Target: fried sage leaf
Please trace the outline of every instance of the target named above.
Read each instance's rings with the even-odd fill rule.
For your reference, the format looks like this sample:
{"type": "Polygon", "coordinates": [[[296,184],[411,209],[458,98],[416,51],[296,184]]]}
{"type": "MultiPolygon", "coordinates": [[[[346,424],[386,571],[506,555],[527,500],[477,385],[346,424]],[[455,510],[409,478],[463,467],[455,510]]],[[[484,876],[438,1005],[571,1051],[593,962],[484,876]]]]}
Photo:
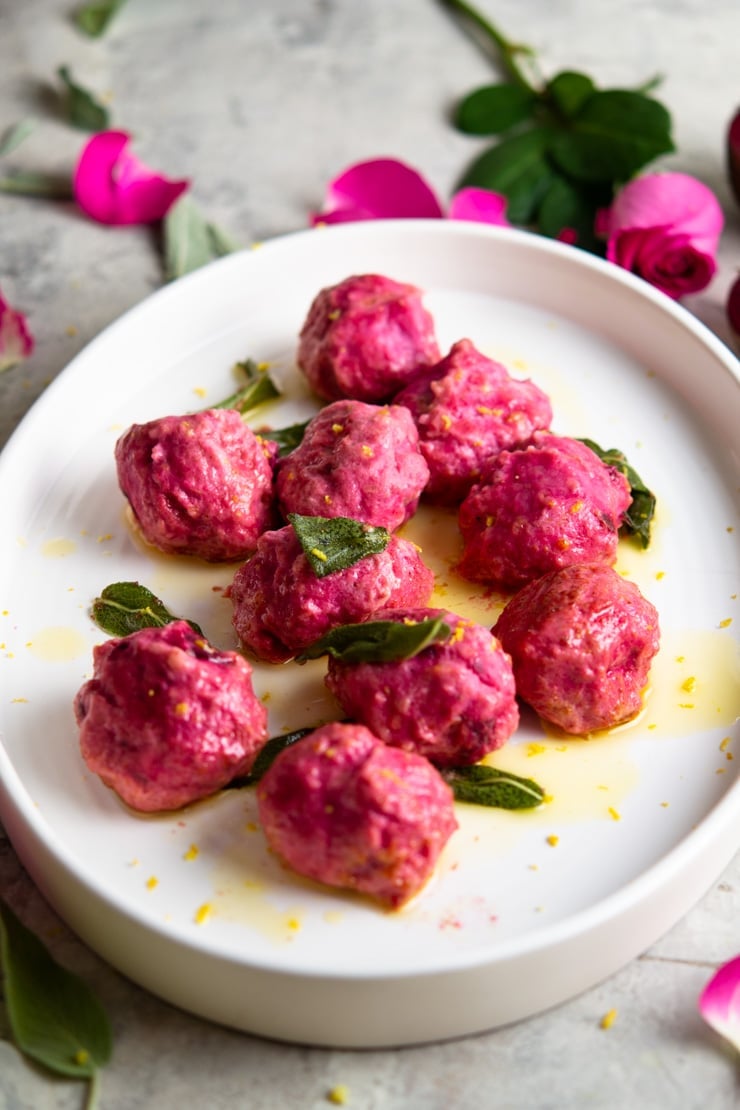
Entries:
{"type": "Polygon", "coordinates": [[[615,448],[603,449],[593,441],[585,437],[581,441],[588,446],[606,465],[616,468],[626,477],[630,485],[632,501],[624,515],[622,530],[627,533],[636,535],[645,549],[649,546],[651,525],[655,513],[656,497],[648,488],[634,469],[628,462],[624,453],[615,448]]]}
{"type": "Polygon", "coordinates": [[[483,806],[514,810],[535,808],[544,802],[545,791],[533,780],[515,775],[484,764],[441,769],[440,773],[452,789],[456,801],[483,806]]]}
{"type": "Polygon", "coordinates": [[[24,1054],[58,1074],[69,1077],[92,1079],[98,1069],[110,1059],[112,1038],[107,1016],[87,984],[55,961],[41,941],[20,921],[0,898],[0,964],[3,974],[5,999],[10,1027],[15,1043],[24,1054]]]}
{"type": "Polygon", "coordinates": [[[253,359],[249,358],[236,364],[237,369],[246,377],[246,383],[243,387],[223,401],[208,407],[218,409],[233,409],[237,411],[243,416],[269,401],[279,398],[281,394],[264,367],[260,367],[253,359]]]}
{"type": "MultiPolygon", "coordinates": [[[[122,637],[148,627],[162,627],[181,618],[171,614],[162,601],[147,588],[136,582],[118,582],[105,587],[98,598],[94,600],[91,610],[92,619],[104,631],[113,636],[122,637]]],[[[187,621],[198,635],[203,635],[202,629],[193,621],[187,621]]]]}
{"type": "Polygon", "coordinates": [[[452,633],[450,626],[439,616],[414,623],[407,623],[403,621],[382,620],[338,626],[330,631],[295,658],[300,663],[328,654],[343,663],[367,662],[393,662],[413,657],[431,645],[446,641],[452,633]]]}
{"type": "Polygon", "coordinates": [[[307,516],[293,513],[288,515],[288,519],[293,528],[311,567],[318,578],[323,578],[337,571],[347,569],[367,556],[383,552],[390,541],[390,533],[384,527],[367,524],[349,517],[328,518],[321,516],[307,516]]]}
{"type": "Polygon", "coordinates": [[[260,430],[259,434],[263,439],[278,443],[278,456],[282,457],[290,453],[302,442],[307,426],[311,421],[307,420],[301,423],[294,424],[281,429],[260,430]]]}
{"type": "Polygon", "coordinates": [[[292,746],[307,735],[314,731],[314,727],[306,727],[270,738],[260,750],[250,771],[247,775],[236,778],[229,785],[230,789],[256,785],[261,779],[281,752],[292,746]]]}

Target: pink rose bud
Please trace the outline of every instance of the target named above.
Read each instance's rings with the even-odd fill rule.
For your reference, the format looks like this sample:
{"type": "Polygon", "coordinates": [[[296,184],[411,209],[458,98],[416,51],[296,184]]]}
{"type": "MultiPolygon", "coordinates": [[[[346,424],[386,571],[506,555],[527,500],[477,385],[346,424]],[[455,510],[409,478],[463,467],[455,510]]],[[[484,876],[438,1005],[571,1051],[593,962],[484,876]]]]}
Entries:
{"type": "Polygon", "coordinates": [[[727,317],[730,324],[734,331],[740,336],[740,273],[736,278],[730,289],[727,301],[726,308],[727,317]]]}
{"type": "Polygon", "coordinates": [[[737,202],[740,204],[740,109],[737,110],[729,126],[727,137],[727,152],[728,168],[730,183],[737,202]]]}
{"type": "Polygon", "coordinates": [[[708,285],[716,270],[716,253],[723,222],[722,209],[712,191],[697,179],[683,173],[654,173],[633,179],[618,193],[606,217],[607,258],[644,279],[674,299],[700,291],[708,285]]]}

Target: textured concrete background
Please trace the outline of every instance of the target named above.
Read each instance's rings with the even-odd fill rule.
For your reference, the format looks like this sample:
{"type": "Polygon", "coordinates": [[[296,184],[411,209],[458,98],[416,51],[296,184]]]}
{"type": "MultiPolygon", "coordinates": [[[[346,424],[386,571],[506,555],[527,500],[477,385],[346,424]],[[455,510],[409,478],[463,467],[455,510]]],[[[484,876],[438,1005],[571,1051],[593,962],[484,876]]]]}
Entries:
{"type": "MultiPolygon", "coordinates": [[[[0,129],[29,114],[39,117],[38,130],[23,149],[23,167],[68,174],[85,139],[56,118],[48,87],[58,66],[66,63],[82,84],[110,94],[114,125],[134,132],[138,157],[170,175],[192,177],[194,197],[206,214],[244,244],[304,227],[329,178],[354,160],[383,155],[400,157],[422,170],[444,197],[479,144],[451,130],[446,117],[457,96],[492,78],[487,61],[433,0],[210,0],[129,0],[103,40],[87,40],[68,22],[73,0],[0,0],[0,129]]],[[[350,1107],[363,1110],[518,1108],[699,1108],[729,1110],[739,1101],[737,1060],[699,1020],[695,1000],[716,965],[740,951],[740,858],[671,934],[610,980],[564,1006],[514,1027],[453,1043],[394,1051],[351,1052],[283,1046],[215,1027],[169,1007],[128,982],[77,941],[46,906],[0,832],[0,889],[21,916],[45,938],[58,958],[90,980],[113,1018],[115,1057],[103,1077],[104,1110],[184,1107],[319,1108],[334,1085],[347,1084],[350,1107]],[[600,1017],[614,1007],[619,1018],[608,1032],[599,1028],[600,1017]]],[[[724,176],[724,131],[739,99],[740,6],[733,0],[479,0],[504,31],[537,47],[546,72],[582,67],[602,85],[636,86],[656,73],[665,77],[658,95],[673,112],[677,152],[664,164],[697,175],[715,190],[729,218],[720,253],[721,271],[708,291],[687,301],[687,307],[731,344],[723,313],[725,294],[740,263],[740,222],[724,176]]],[[[109,229],[88,221],[69,204],[0,197],[0,288],[29,318],[38,343],[32,360],[0,377],[0,446],[51,379],[104,327],[163,283],[156,236],[146,228],[109,229]]],[[[9,1043],[0,1040],[0,1109],[80,1106],[81,1086],[52,1080],[27,1065],[9,1043]]]]}

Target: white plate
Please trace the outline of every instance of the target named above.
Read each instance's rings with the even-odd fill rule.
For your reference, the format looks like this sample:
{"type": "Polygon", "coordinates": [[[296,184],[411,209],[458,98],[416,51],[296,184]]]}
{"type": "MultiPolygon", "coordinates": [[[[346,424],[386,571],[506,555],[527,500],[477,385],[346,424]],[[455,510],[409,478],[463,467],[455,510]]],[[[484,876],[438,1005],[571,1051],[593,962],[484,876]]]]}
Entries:
{"type": "MultiPolygon", "coordinates": [[[[87,942],[132,979],[187,1010],[246,1031],[315,1044],[364,1046],[397,1045],[467,1034],[531,1015],[592,985],[644,950],[697,900],[729,861],[740,843],[740,758],[730,761],[738,714],[738,519],[740,396],[734,356],[686,312],[627,274],[586,254],[524,233],[441,220],[356,224],[302,232],[225,259],[155,294],[95,340],[48,390],[19,429],[0,459],[2,725],[0,813],[22,860],[53,905],[87,942]],[[113,444],[128,423],[205,406],[232,391],[232,363],[248,355],[271,363],[288,396],[268,417],[278,427],[314,411],[293,365],[297,332],[316,291],[355,272],[377,271],[424,287],[443,350],[463,335],[546,389],[554,400],[554,429],[622,448],[660,497],[656,539],[647,554],[623,544],[620,565],[659,608],[664,638],[644,716],[616,734],[581,742],[549,736],[529,717],[495,762],[535,776],[554,798],[537,813],[511,814],[460,807],[461,828],[451,840],[433,883],[397,915],[283,872],[265,850],[251,791],[229,792],[178,814],[145,818],[130,812],[81,764],[71,706],[75,691],[90,672],[92,646],[104,638],[86,615],[91,600],[107,582],[138,577],[176,611],[196,618],[219,646],[235,646],[228,603],[220,594],[235,569],[154,555],[140,547],[127,525],[114,474],[113,444]]],[[[268,696],[273,734],[332,714],[318,664],[255,669],[255,689],[268,696]]],[[[497,607],[458,581],[443,560],[455,555],[455,521],[430,514],[415,529],[440,575],[440,602],[493,622],[497,607]]]]}

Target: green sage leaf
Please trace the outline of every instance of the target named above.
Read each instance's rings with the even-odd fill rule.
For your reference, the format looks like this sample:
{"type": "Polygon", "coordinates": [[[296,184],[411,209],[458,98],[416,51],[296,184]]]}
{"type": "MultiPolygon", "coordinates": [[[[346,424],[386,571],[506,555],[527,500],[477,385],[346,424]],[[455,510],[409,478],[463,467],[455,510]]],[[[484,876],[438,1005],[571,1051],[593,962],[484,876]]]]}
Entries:
{"type": "Polygon", "coordinates": [[[167,280],[173,280],[193,271],[238,248],[226,234],[204,218],[194,201],[187,195],[182,195],[170,209],[163,220],[165,275],[167,280]]]}
{"type": "Polygon", "coordinates": [[[0,156],[6,156],[19,147],[31,133],[36,125],[36,120],[28,116],[6,129],[0,137],[0,156]]]}
{"type": "Polygon", "coordinates": [[[431,645],[446,641],[453,630],[440,616],[410,624],[400,621],[381,620],[340,626],[331,630],[297,657],[296,661],[300,663],[328,654],[343,663],[367,662],[394,662],[413,657],[431,645]]]}
{"type": "Polygon", "coordinates": [[[461,101],[455,114],[454,123],[458,130],[473,135],[493,135],[505,132],[530,117],[537,102],[537,96],[529,90],[515,84],[499,84],[480,88],[472,92],[461,101]]]}
{"type": "Polygon", "coordinates": [[[469,766],[440,769],[440,774],[452,789],[456,801],[483,806],[516,810],[534,808],[542,804],[546,793],[534,780],[503,771],[485,764],[476,764],[469,766]]]}
{"type": "Polygon", "coordinates": [[[603,449],[592,440],[584,438],[580,441],[585,444],[607,465],[618,469],[628,480],[633,500],[624,515],[621,530],[638,538],[643,548],[649,547],[651,526],[656,506],[656,497],[644,483],[638,474],[628,462],[624,453],[615,448],[603,449]]]}
{"type": "Polygon", "coordinates": [[[0,179],[0,192],[19,195],[64,200],[72,198],[73,194],[70,178],[28,171],[15,173],[0,179]]]}
{"type": "Polygon", "coordinates": [[[268,374],[266,367],[260,367],[253,359],[247,359],[235,365],[247,379],[246,385],[223,401],[207,407],[218,409],[235,409],[243,416],[264,404],[281,396],[280,392],[268,374]]]}
{"type": "Polygon", "coordinates": [[[269,739],[260,750],[248,775],[232,780],[228,788],[238,788],[256,785],[261,779],[281,752],[292,746],[307,735],[315,730],[311,727],[306,727],[283,734],[269,739]]]}
{"type": "Polygon", "coordinates": [[[112,1041],[110,1027],[104,1010],[88,986],[80,979],[57,963],[39,939],[21,923],[5,902],[0,899],[0,961],[3,970],[5,999],[10,1026],[14,1040],[24,1054],[58,1074],[70,1077],[89,1078],[110,1059],[112,1041]]]}
{"type": "Polygon", "coordinates": [[[75,22],[79,28],[91,37],[100,37],[106,30],[113,17],[124,4],[126,0],[97,0],[97,2],[85,4],[74,15],[75,22]]]}
{"type": "Polygon", "coordinates": [[[589,97],[596,91],[594,83],[587,75],[573,71],[563,71],[549,81],[546,88],[546,97],[550,99],[559,115],[568,119],[573,118],[581,109],[589,97]]]}
{"type": "MultiPolygon", "coordinates": [[[[114,637],[122,637],[148,627],[162,627],[181,618],[171,614],[162,601],[147,588],[136,582],[118,582],[105,587],[98,598],[93,601],[91,612],[92,619],[102,630],[114,637]]],[[[198,635],[204,636],[201,628],[193,621],[187,622],[198,635]]]]}
{"type": "Polygon", "coordinates": [[[664,106],[657,101],[638,92],[629,90],[608,90],[596,92],[588,98],[567,129],[552,131],[548,147],[549,153],[561,170],[580,181],[595,182],[625,182],[645,165],[659,156],[674,150],[671,134],[671,118],[664,106]]]}
{"type": "Polygon", "coordinates": [[[541,201],[551,184],[554,176],[553,171],[547,159],[546,152],[549,132],[544,128],[532,128],[522,133],[503,140],[480,155],[467,170],[460,183],[460,187],[476,186],[504,194],[508,198],[507,216],[514,223],[528,224],[535,215],[541,201]]]}
{"type": "Polygon", "coordinates": [[[287,515],[316,578],[323,578],[335,572],[349,568],[367,556],[384,552],[390,540],[390,533],[385,527],[371,525],[348,517],[327,518],[322,516],[306,516],[292,513],[287,515]]]}
{"type": "Polygon", "coordinates": [[[90,92],[72,80],[70,69],[66,66],[60,66],[56,72],[63,83],[66,91],[65,100],[66,113],[68,121],[71,125],[85,131],[94,132],[106,130],[109,125],[110,116],[108,110],[94,98],[90,92]]]}
{"type": "Polygon", "coordinates": [[[294,424],[281,429],[261,430],[259,433],[262,438],[277,443],[279,448],[278,453],[279,457],[283,457],[293,451],[302,442],[307,427],[310,421],[308,420],[301,423],[294,424]]]}

